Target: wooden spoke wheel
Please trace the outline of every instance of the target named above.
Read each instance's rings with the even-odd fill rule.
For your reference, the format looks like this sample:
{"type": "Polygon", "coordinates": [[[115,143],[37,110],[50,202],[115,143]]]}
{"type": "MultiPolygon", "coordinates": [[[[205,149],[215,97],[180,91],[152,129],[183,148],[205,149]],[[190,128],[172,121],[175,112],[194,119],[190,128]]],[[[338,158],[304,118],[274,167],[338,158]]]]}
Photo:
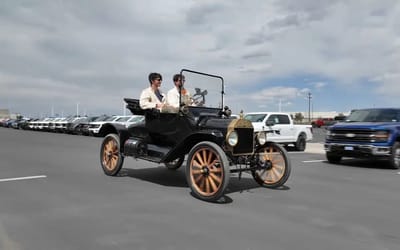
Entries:
{"type": "Polygon", "coordinates": [[[101,146],[100,156],[100,160],[101,164],[103,170],[106,175],[114,176],[118,174],[122,167],[124,158],[123,157],[120,151],[120,141],[118,135],[114,134],[108,134],[104,139],[101,146]]]}
{"type": "Polygon", "coordinates": [[[272,142],[268,142],[264,147],[260,148],[256,151],[257,162],[255,170],[252,170],[252,175],[256,182],[263,186],[271,188],[275,188],[283,185],[288,179],[291,171],[291,167],[287,152],[281,145],[272,142]]]}
{"type": "Polygon", "coordinates": [[[216,144],[212,142],[201,142],[194,146],[190,152],[188,157],[186,169],[186,177],[189,185],[194,195],[198,198],[208,201],[214,201],[219,199],[223,195],[224,191],[228,184],[230,175],[229,164],[226,156],[223,150],[216,144]]]}
{"type": "Polygon", "coordinates": [[[175,170],[182,166],[182,165],[184,161],[184,156],[182,156],[170,162],[165,163],[165,165],[168,169],[173,170],[175,170]]]}

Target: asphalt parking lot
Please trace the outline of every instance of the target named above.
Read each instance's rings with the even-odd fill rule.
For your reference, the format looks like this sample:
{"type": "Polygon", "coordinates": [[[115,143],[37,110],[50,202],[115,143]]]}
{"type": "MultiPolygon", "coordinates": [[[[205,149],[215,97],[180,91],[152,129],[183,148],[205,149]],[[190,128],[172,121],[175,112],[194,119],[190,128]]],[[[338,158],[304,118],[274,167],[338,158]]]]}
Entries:
{"type": "MultiPolygon", "coordinates": [[[[240,180],[236,174],[232,176],[223,203],[208,203],[192,197],[184,176],[184,168],[172,172],[163,166],[129,158],[125,159],[124,168],[118,177],[105,176],[100,167],[99,160],[100,138],[77,136],[0,128],[0,249],[34,250],[53,249],[186,249],[302,249],[307,250],[368,249],[399,249],[400,244],[398,211],[400,206],[400,177],[399,170],[388,169],[384,163],[345,159],[341,165],[327,164],[323,152],[317,150],[322,141],[316,136],[305,152],[290,152],[292,174],[285,186],[277,190],[258,187],[250,175],[244,174],[240,180]]],[[[323,139],[324,129],[319,132],[323,139]]]]}

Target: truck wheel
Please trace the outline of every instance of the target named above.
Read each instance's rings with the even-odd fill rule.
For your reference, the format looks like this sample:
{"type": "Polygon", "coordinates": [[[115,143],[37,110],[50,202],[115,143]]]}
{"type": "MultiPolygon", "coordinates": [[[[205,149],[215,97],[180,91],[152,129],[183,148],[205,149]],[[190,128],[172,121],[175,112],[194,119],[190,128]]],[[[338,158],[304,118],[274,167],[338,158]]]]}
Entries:
{"type": "Polygon", "coordinates": [[[100,160],[102,168],[105,174],[110,176],[114,176],[118,174],[122,167],[124,159],[120,151],[120,140],[117,134],[108,134],[104,139],[101,145],[100,156],[100,160]]]}
{"type": "Polygon", "coordinates": [[[394,169],[399,169],[400,167],[400,142],[395,142],[393,146],[392,147],[392,153],[390,157],[390,166],[394,169]]]}
{"type": "Polygon", "coordinates": [[[291,169],[291,164],[287,152],[281,145],[271,142],[256,151],[257,161],[256,166],[251,166],[257,169],[251,170],[252,174],[255,181],[262,186],[270,188],[276,188],[282,186],[288,179],[290,175],[291,169]]]}
{"type": "Polygon", "coordinates": [[[224,191],[228,184],[230,176],[229,162],[223,150],[216,144],[212,142],[200,142],[193,147],[189,153],[185,172],[187,181],[195,197],[207,201],[216,201],[223,195],[224,191]]]}
{"type": "Polygon", "coordinates": [[[329,163],[334,163],[332,164],[340,163],[342,156],[340,156],[336,154],[328,152],[326,153],[326,157],[329,163]]]}
{"type": "Polygon", "coordinates": [[[306,147],[306,138],[304,134],[300,134],[295,144],[295,149],[298,151],[304,151],[306,147]]]}
{"type": "Polygon", "coordinates": [[[173,170],[175,170],[182,166],[184,160],[184,156],[182,156],[170,162],[165,163],[165,165],[168,169],[173,170]]]}

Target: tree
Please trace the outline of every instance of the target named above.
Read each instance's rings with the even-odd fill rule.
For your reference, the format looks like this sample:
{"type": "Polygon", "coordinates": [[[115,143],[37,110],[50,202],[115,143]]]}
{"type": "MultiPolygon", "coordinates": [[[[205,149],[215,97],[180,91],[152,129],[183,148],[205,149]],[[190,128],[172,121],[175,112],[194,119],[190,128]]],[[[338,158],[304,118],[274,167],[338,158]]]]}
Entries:
{"type": "Polygon", "coordinates": [[[302,121],[304,118],[303,114],[299,112],[300,113],[296,113],[294,119],[296,122],[302,122],[302,121]]]}

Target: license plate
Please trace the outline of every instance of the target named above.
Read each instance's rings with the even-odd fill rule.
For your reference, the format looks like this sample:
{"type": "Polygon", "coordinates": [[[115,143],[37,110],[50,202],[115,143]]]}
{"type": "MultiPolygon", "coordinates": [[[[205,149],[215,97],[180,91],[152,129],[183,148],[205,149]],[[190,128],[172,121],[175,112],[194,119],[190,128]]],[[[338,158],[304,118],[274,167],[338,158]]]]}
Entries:
{"type": "Polygon", "coordinates": [[[354,148],[353,146],[345,146],[344,149],[345,150],[351,151],[355,149],[354,148]]]}

